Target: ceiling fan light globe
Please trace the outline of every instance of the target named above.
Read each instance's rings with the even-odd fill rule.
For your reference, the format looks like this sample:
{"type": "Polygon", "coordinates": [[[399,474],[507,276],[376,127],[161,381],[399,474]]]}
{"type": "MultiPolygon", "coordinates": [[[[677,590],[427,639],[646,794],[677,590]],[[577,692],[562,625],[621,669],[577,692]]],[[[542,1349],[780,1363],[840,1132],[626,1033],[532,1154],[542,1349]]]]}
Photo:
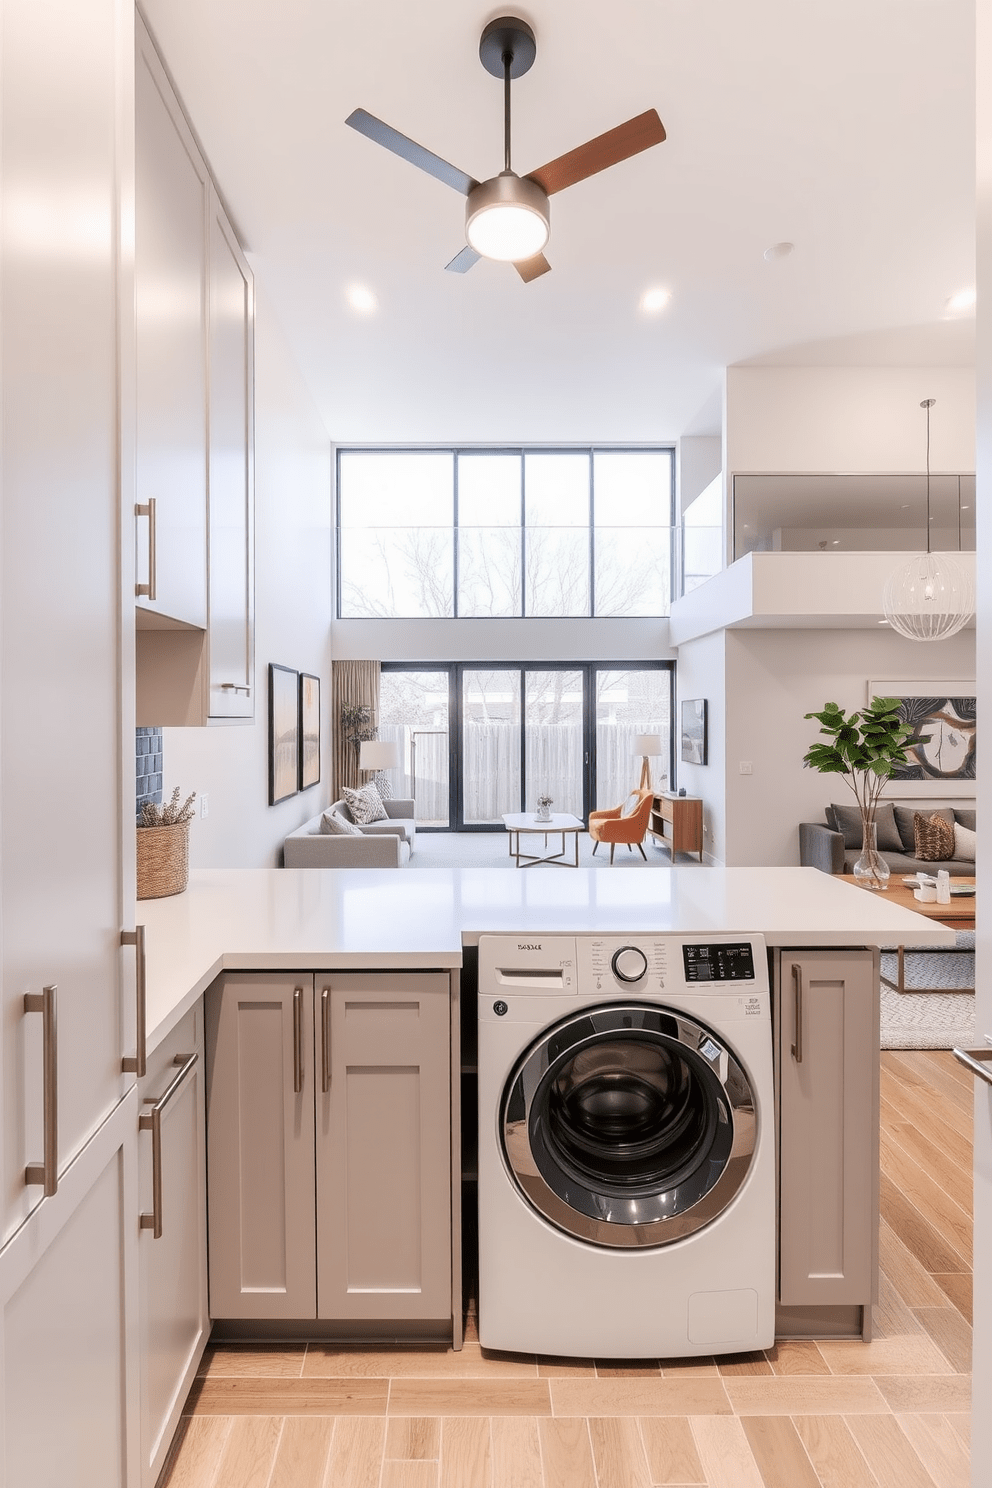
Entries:
{"type": "Polygon", "coordinates": [[[502,261],[518,261],[532,257],[543,250],[549,239],[548,225],[542,218],[528,208],[515,206],[497,205],[479,212],[468,225],[467,234],[470,245],[484,257],[502,261]]]}
{"type": "Polygon", "coordinates": [[[550,215],[546,193],[536,183],[518,177],[511,172],[504,172],[499,176],[482,183],[470,193],[466,208],[466,235],[469,245],[482,256],[500,261],[519,262],[533,257],[544,249],[550,237],[550,215]]]}

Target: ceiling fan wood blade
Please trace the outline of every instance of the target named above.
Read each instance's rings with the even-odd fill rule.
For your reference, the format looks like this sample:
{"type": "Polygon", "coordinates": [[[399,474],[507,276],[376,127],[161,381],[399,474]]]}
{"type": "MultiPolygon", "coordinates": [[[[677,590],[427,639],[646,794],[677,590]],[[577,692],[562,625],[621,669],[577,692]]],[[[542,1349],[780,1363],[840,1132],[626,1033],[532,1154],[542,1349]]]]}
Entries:
{"type": "Polygon", "coordinates": [[[528,283],[551,270],[551,266],[543,253],[538,253],[530,258],[515,262],[514,266],[524,282],[528,283]]]}
{"type": "Polygon", "coordinates": [[[536,182],[550,195],[604,170],[665,140],[666,131],[656,110],[651,109],[610,130],[528,174],[527,178],[536,182]]]}
{"type": "Polygon", "coordinates": [[[471,246],[467,245],[446,265],[444,270],[463,274],[473,267],[478,262],[480,255],[471,246]]]}
{"type": "Polygon", "coordinates": [[[465,196],[479,183],[472,177],[369,113],[363,109],[355,109],[344,122],[374,142],[384,147],[465,196]]]}

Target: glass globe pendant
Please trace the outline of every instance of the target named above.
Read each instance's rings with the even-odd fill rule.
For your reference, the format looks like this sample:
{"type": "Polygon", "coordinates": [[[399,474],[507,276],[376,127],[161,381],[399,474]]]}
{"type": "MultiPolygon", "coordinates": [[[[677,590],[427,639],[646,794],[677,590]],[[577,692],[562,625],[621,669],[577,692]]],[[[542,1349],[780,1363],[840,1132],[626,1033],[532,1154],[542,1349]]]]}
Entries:
{"type": "Polygon", "coordinates": [[[965,626],[974,612],[974,590],[970,578],[955,561],[944,554],[936,554],[930,551],[930,410],[936,400],[931,398],[920,402],[927,416],[926,476],[927,520],[927,552],[914,557],[891,574],[884,587],[882,602],[885,617],[891,627],[906,638],[915,641],[935,641],[953,636],[965,626]]]}
{"type": "Polygon", "coordinates": [[[934,641],[953,636],[964,627],[974,611],[974,592],[970,579],[954,561],[945,555],[927,552],[914,557],[890,576],[883,591],[883,609],[890,626],[908,639],[919,641],[934,641]]]}

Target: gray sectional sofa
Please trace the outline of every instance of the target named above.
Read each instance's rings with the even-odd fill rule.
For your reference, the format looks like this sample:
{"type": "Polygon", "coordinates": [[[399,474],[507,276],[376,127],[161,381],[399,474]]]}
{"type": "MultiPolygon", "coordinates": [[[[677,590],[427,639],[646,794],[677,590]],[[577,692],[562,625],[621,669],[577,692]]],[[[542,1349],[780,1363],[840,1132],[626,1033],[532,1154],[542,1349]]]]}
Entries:
{"type": "MultiPolygon", "coordinates": [[[[284,842],[284,867],[289,868],[352,868],[403,867],[409,860],[416,839],[415,804],[413,798],[396,798],[383,801],[388,819],[361,826],[359,835],[331,835],[322,830],[323,812],[287,836],[284,842]]],[[[353,823],[351,812],[342,799],[328,808],[353,823]]]]}
{"type": "MultiPolygon", "coordinates": [[[[975,830],[976,809],[892,805],[883,801],[877,815],[879,851],[893,874],[912,874],[922,870],[934,874],[944,868],[953,876],[975,877],[975,861],[967,859],[950,859],[946,861],[925,861],[915,857],[914,818],[918,810],[930,815],[939,814],[971,831],[975,830]]],[[[802,823],[799,827],[800,863],[830,873],[851,873],[862,848],[860,825],[855,808],[840,808],[840,820],[837,807],[827,806],[824,823],[802,823]]]]}

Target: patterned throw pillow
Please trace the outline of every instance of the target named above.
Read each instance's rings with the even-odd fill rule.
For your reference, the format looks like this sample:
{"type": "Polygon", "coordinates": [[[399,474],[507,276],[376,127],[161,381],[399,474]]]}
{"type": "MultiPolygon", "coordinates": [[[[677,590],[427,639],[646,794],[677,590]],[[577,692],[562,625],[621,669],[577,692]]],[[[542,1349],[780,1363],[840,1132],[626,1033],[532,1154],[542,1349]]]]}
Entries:
{"type": "Polygon", "coordinates": [[[321,834],[330,835],[343,835],[358,836],[362,835],[360,828],[333,809],[328,809],[322,813],[320,829],[321,834]]]}
{"type": "Polygon", "coordinates": [[[929,815],[918,811],[915,817],[915,856],[922,861],[950,861],[954,855],[954,826],[939,815],[929,815]]]}
{"type": "Polygon", "coordinates": [[[393,798],[393,789],[387,772],[383,771],[377,771],[373,778],[373,783],[383,801],[393,798]]]}
{"type": "Polygon", "coordinates": [[[351,812],[355,822],[361,826],[388,818],[380,794],[373,783],[357,789],[342,788],[342,795],[351,812]]]}

